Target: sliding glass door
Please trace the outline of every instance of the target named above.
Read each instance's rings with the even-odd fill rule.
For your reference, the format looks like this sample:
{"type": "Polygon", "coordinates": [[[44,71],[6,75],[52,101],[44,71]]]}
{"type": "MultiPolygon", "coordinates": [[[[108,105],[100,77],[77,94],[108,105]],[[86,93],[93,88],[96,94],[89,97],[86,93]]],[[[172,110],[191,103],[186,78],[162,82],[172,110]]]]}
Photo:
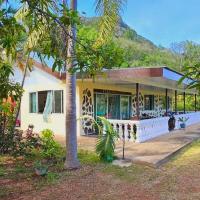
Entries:
{"type": "Polygon", "coordinates": [[[126,120],[130,119],[130,109],[131,111],[130,104],[131,96],[129,95],[114,94],[106,93],[95,93],[95,116],[101,116],[105,117],[109,119],[121,119],[126,120]]]}
{"type": "Polygon", "coordinates": [[[120,95],[115,95],[109,94],[108,97],[108,119],[120,119],[120,95]]]}
{"type": "Polygon", "coordinates": [[[96,101],[95,105],[96,109],[95,109],[96,111],[96,116],[100,116],[107,117],[107,94],[96,94],[96,99],[95,97],[96,101]]]}
{"type": "Polygon", "coordinates": [[[130,119],[130,108],[129,104],[130,98],[129,96],[121,96],[120,99],[120,115],[122,120],[125,120],[130,119]]]}

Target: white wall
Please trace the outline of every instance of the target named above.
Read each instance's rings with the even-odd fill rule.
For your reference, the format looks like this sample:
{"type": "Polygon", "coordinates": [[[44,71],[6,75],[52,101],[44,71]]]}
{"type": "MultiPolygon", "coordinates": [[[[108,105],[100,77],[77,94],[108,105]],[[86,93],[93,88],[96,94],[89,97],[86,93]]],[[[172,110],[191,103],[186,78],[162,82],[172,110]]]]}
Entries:
{"type": "MultiPolygon", "coordinates": [[[[64,84],[60,81],[54,77],[36,68],[35,69],[35,70],[31,72],[31,73],[30,77],[27,77],[25,83],[24,87],[25,91],[22,99],[21,110],[21,127],[23,130],[27,129],[27,128],[29,124],[33,124],[34,125],[34,129],[37,133],[44,129],[48,128],[52,130],[56,134],[64,134],[65,128],[65,113],[57,114],[54,113],[50,115],[50,119],[48,123],[43,120],[43,116],[42,114],[34,113],[29,113],[29,93],[31,92],[35,92],[45,90],[63,90],[63,95],[65,98],[65,93],[64,84]]],[[[64,99],[63,105],[65,105],[65,101],[64,99]]]]}

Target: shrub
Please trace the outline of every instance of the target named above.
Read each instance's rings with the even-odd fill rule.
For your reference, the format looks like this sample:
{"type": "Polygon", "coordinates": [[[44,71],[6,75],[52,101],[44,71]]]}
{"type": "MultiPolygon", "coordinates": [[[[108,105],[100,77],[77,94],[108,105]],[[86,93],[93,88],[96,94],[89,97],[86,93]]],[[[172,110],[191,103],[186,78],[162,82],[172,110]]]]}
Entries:
{"type": "Polygon", "coordinates": [[[33,130],[33,125],[29,125],[28,129],[27,129],[24,138],[22,135],[22,131],[16,130],[15,139],[14,138],[15,143],[15,147],[13,151],[13,155],[16,156],[24,155],[25,156],[31,156],[33,154],[33,150],[38,149],[41,145],[41,140],[38,134],[34,133],[33,130]]]}
{"type": "Polygon", "coordinates": [[[47,129],[46,129],[41,132],[41,157],[50,160],[56,160],[62,158],[63,150],[60,144],[54,140],[54,134],[51,130],[47,129]]]}
{"type": "Polygon", "coordinates": [[[10,80],[10,76],[13,74],[13,70],[11,66],[1,60],[0,65],[0,154],[5,154],[12,153],[14,148],[16,147],[15,134],[17,134],[15,130],[14,131],[15,124],[16,112],[20,99],[22,95],[23,91],[22,87],[17,83],[15,83],[10,80]]]}

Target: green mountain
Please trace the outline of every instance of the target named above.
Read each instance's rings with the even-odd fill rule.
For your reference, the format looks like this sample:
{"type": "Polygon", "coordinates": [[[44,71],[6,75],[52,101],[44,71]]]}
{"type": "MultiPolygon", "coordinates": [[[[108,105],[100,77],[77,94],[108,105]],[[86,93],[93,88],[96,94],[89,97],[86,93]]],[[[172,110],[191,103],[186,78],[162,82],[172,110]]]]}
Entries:
{"type": "MultiPolygon", "coordinates": [[[[119,25],[116,30],[115,36],[115,40],[117,44],[124,49],[127,53],[127,58],[126,58],[129,64],[129,67],[151,66],[167,66],[178,71],[179,71],[180,65],[180,59],[178,55],[174,53],[169,49],[163,47],[157,46],[154,43],[140,35],[134,30],[130,27],[122,20],[120,20],[119,25]]],[[[88,26],[92,27],[97,29],[97,18],[93,17],[95,18],[84,18],[83,20],[85,25],[88,26]]]]}

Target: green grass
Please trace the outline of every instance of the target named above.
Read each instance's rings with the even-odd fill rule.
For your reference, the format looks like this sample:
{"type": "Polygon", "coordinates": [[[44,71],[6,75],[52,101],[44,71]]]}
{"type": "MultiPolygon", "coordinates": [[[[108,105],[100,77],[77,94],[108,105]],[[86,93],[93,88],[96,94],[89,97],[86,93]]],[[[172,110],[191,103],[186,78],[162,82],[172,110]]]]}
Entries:
{"type": "Polygon", "coordinates": [[[200,162],[200,140],[196,140],[185,148],[178,154],[170,160],[170,162],[166,164],[166,168],[179,167],[183,167],[188,165],[192,163],[191,162],[195,164],[200,162]]]}
{"type": "Polygon", "coordinates": [[[120,179],[123,180],[130,182],[137,182],[143,179],[148,177],[149,181],[155,179],[153,178],[157,177],[154,172],[154,169],[150,167],[142,165],[135,164],[129,167],[123,167],[115,166],[111,164],[107,165],[105,165],[103,169],[102,167],[102,172],[106,173],[107,174],[111,174],[115,177],[120,179]]]}
{"type": "Polygon", "coordinates": [[[89,151],[83,150],[79,150],[78,155],[79,161],[80,159],[81,164],[86,164],[95,165],[101,162],[99,158],[96,153],[94,153],[89,151]]]}
{"type": "Polygon", "coordinates": [[[6,172],[5,168],[4,168],[0,166],[0,177],[5,175],[6,173],[6,172]]]}
{"type": "Polygon", "coordinates": [[[21,164],[17,164],[15,167],[14,172],[15,173],[17,174],[22,173],[27,173],[29,171],[28,168],[21,164]]]}
{"type": "Polygon", "coordinates": [[[3,198],[4,198],[8,197],[11,192],[12,192],[11,189],[6,186],[1,186],[0,189],[0,199],[3,198]]]}
{"type": "Polygon", "coordinates": [[[125,181],[141,183],[144,182],[149,182],[149,183],[154,181],[158,178],[164,175],[162,170],[166,171],[167,175],[166,176],[168,181],[165,182],[173,182],[174,178],[177,174],[177,177],[181,171],[183,173],[191,168],[191,165],[199,165],[200,161],[200,140],[194,142],[190,145],[184,149],[178,154],[174,157],[166,164],[160,168],[156,169],[151,167],[146,166],[137,164],[133,164],[132,166],[123,168],[109,164],[104,166],[102,169],[103,172],[107,174],[111,174],[115,177],[125,181]],[[172,177],[170,174],[173,169],[174,172],[174,177],[172,173],[172,177]]]}

